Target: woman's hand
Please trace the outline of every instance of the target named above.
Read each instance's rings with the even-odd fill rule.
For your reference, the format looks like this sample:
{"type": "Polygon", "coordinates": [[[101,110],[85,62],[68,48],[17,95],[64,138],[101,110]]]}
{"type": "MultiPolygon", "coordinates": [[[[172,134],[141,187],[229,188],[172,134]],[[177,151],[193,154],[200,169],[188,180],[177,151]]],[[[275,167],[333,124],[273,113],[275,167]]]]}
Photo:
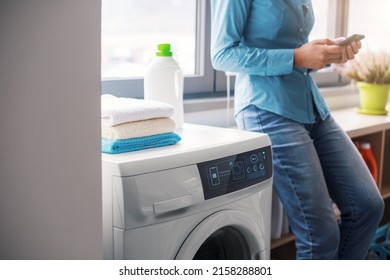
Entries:
{"type": "Polygon", "coordinates": [[[320,39],[309,42],[294,50],[294,66],[299,67],[303,67],[317,70],[323,68],[327,65],[334,63],[340,64],[354,58],[355,54],[357,54],[361,46],[360,41],[354,42],[347,46],[336,46],[337,41],[335,41],[328,39],[320,39]]]}
{"type": "MultiPolygon", "coordinates": [[[[346,46],[346,48],[343,53],[344,59],[348,60],[352,60],[359,51],[362,45],[360,40],[356,41],[354,41],[350,44],[346,46]]],[[[346,38],[338,38],[334,40],[337,43],[341,41],[346,38]]]]}

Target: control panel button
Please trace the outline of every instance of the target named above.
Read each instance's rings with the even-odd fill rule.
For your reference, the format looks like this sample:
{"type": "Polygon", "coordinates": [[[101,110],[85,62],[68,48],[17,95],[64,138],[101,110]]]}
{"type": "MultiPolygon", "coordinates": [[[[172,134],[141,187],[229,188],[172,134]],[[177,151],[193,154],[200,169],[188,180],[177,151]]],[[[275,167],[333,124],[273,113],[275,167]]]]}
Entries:
{"type": "Polygon", "coordinates": [[[252,163],[256,163],[258,160],[258,156],[256,154],[252,154],[250,157],[251,164],[252,163]]]}
{"type": "Polygon", "coordinates": [[[264,163],[260,163],[259,167],[261,171],[262,170],[265,168],[264,163]]]}

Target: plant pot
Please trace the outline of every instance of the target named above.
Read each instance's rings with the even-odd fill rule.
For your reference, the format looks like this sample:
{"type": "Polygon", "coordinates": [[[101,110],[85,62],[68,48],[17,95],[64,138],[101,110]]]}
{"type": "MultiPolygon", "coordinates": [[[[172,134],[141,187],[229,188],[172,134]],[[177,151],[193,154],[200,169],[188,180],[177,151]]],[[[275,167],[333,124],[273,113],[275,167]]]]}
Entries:
{"type": "Polygon", "coordinates": [[[390,84],[374,84],[362,82],[358,82],[357,85],[359,89],[360,103],[361,107],[357,109],[361,113],[367,114],[382,115],[386,115],[387,113],[386,106],[388,101],[388,97],[390,88],[390,84]]]}

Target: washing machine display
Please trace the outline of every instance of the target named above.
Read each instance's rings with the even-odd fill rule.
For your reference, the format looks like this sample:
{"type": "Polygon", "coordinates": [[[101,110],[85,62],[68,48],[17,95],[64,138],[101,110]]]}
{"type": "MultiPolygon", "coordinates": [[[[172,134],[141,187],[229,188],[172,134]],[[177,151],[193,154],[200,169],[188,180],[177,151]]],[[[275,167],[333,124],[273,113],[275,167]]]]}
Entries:
{"type": "Polygon", "coordinates": [[[204,198],[209,199],[245,188],[269,179],[272,175],[272,168],[271,147],[265,147],[260,149],[210,161],[199,163],[197,164],[201,179],[204,193],[204,198]]]}

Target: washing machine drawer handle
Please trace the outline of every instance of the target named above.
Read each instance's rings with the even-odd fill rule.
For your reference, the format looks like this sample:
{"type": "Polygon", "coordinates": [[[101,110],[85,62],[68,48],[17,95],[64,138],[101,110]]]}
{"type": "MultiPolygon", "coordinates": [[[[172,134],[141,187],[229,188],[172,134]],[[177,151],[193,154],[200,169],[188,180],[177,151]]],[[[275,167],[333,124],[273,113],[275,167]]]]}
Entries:
{"type": "Polygon", "coordinates": [[[179,197],[176,198],[163,201],[157,202],[153,204],[154,214],[157,214],[156,215],[179,209],[187,207],[193,204],[193,199],[192,195],[187,195],[179,197]]]}

